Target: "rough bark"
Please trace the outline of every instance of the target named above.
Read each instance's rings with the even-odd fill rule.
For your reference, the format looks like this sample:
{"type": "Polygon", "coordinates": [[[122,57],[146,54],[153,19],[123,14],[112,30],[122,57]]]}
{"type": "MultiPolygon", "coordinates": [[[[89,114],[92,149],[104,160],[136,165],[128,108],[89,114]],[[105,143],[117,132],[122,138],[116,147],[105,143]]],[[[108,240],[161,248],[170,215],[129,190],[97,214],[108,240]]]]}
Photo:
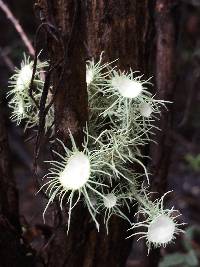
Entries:
{"type": "MultiPolygon", "coordinates": [[[[177,1],[167,0],[157,0],[155,7],[156,52],[156,60],[155,64],[156,74],[156,96],[158,99],[162,99],[166,101],[173,101],[173,97],[175,90],[175,73],[176,69],[175,60],[175,49],[176,45],[175,34],[175,24],[174,17],[177,1]]],[[[167,189],[167,179],[173,145],[171,136],[172,124],[173,104],[167,104],[168,111],[163,109],[161,117],[158,123],[158,126],[161,131],[156,131],[156,140],[157,144],[151,144],[150,149],[151,163],[150,170],[152,174],[152,190],[159,193],[161,197],[167,189]]],[[[157,250],[152,251],[148,259],[148,266],[151,267],[158,266],[160,256],[158,248],[157,250]]]]}
{"type": "MultiPolygon", "coordinates": [[[[173,13],[175,5],[175,1],[165,0],[157,0],[155,10],[156,36],[157,34],[156,41],[156,94],[158,98],[167,101],[172,101],[175,87],[175,44],[175,23],[173,17],[173,13]]],[[[159,127],[162,131],[156,132],[156,137],[158,145],[152,145],[152,162],[153,178],[154,186],[165,190],[166,186],[166,179],[168,172],[169,161],[170,157],[172,144],[170,138],[170,132],[172,125],[172,112],[170,112],[163,110],[162,116],[159,122],[159,127]]],[[[167,107],[172,111],[172,105],[168,103],[167,107]]]]}
{"type": "Polygon", "coordinates": [[[139,70],[143,72],[147,66],[147,59],[146,55],[147,47],[147,41],[149,37],[149,13],[148,6],[149,4],[147,0],[137,1],[126,0],[112,1],[91,1],[87,1],[87,7],[86,11],[87,13],[88,51],[91,56],[98,56],[103,51],[105,51],[105,55],[107,59],[114,59],[119,58],[118,64],[120,68],[128,70],[130,67],[139,70]]]}

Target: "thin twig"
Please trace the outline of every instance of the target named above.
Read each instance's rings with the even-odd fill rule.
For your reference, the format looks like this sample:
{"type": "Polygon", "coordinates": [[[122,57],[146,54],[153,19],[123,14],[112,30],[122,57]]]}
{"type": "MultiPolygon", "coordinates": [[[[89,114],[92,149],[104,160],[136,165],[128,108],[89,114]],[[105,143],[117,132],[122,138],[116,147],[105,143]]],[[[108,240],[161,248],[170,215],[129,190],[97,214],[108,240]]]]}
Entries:
{"type": "Polygon", "coordinates": [[[13,14],[6,4],[1,0],[0,1],[0,7],[4,13],[5,13],[7,17],[12,23],[27,48],[30,54],[30,55],[34,56],[35,52],[30,40],[29,39],[21,26],[18,21],[13,14]]]}

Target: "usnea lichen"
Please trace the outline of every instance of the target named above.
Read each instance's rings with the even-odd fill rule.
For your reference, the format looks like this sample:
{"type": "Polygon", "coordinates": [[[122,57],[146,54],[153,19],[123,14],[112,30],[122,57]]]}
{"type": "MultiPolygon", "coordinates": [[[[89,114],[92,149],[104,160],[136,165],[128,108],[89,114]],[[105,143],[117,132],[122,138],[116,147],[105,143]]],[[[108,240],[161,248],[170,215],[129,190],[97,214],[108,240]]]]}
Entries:
{"type": "Polygon", "coordinates": [[[107,161],[105,157],[105,152],[104,147],[98,150],[88,150],[88,143],[91,137],[86,131],[87,138],[83,144],[83,151],[80,151],[77,147],[73,137],[70,132],[70,137],[72,145],[72,149],[71,150],[66,147],[62,141],[58,140],[61,144],[64,150],[64,156],[54,150],[54,154],[58,156],[59,160],[46,161],[52,166],[49,173],[45,175],[45,178],[50,179],[40,188],[47,187],[45,191],[49,196],[49,200],[45,209],[44,214],[50,203],[56,198],[60,199],[59,200],[61,210],[63,207],[63,203],[69,203],[68,220],[68,231],[70,226],[71,212],[78,202],[82,196],[83,196],[88,209],[92,217],[96,224],[97,229],[99,230],[99,224],[96,219],[95,215],[97,211],[91,201],[90,196],[91,192],[104,199],[106,199],[102,192],[102,187],[108,187],[108,185],[101,182],[101,177],[104,176],[104,180],[107,176],[107,181],[111,174],[113,168],[107,161]]]}
{"type": "Polygon", "coordinates": [[[162,246],[164,247],[173,241],[179,233],[185,232],[180,228],[185,223],[180,223],[175,219],[181,215],[174,207],[170,209],[165,208],[163,202],[165,197],[169,192],[165,193],[160,199],[156,199],[155,201],[151,201],[149,198],[150,193],[147,193],[144,187],[142,191],[133,193],[133,195],[140,205],[137,215],[146,219],[144,221],[140,221],[136,223],[132,223],[132,227],[128,230],[134,231],[129,237],[135,236],[139,235],[140,236],[138,240],[145,238],[148,249],[148,254],[152,246],[156,248],[162,246]],[[138,229],[143,229],[143,231],[138,231],[138,229]]]}
{"type": "MultiPolygon", "coordinates": [[[[131,69],[129,73],[117,71],[115,66],[112,67],[113,62],[102,64],[102,53],[99,60],[96,64],[93,60],[87,62],[86,69],[86,82],[88,90],[89,102],[89,117],[88,128],[85,132],[87,139],[87,145],[82,146],[87,150],[87,156],[81,152],[73,152],[72,157],[68,153],[67,160],[59,154],[57,155],[65,162],[49,162],[55,165],[56,169],[50,171],[50,178],[53,174],[53,182],[49,182],[47,190],[51,190],[52,195],[47,206],[58,194],[61,205],[68,191],[72,192],[68,195],[69,209],[69,218],[71,217],[72,203],[72,198],[77,190],[78,192],[78,199],[75,204],[79,201],[81,194],[98,230],[99,226],[97,218],[101,215],[103,215],[107,233],[109,232],[109,221],[112,215],[116,215],[121,217],[129,222],[131,221],[127,213],[126,208],[130,209],[132,202],[136,201],[140,204],[138,213],[142,214],[145,218],[145,221],[133,223],[131,229],[136,231],[130,236],[142,234],[142,238],[146,238],[148,249],[153,245],[155,247],[164,246],[172,241],[178,233],[182,232],[180,225],[175,219],[174,213],[174,209],[165,209],[163,205],[163,199],[152,202],[149,198],[149,194],[143,194],[137,189],[140,182],[141,173],[134,170],[132,166],[141,165],[149,183],[148,173],[142,161],[143,157],[140,149],[151,141],[151,132],[154,127],[154,122],[167,102],[158,100],[148,91],[149,79],[145,79],[137,72],[133,72],[131,69]],[[139,227],[145,227],[145,232],[137,231],[139,227]],[[67,177],[73,178],[73,182],[70,180],[66,181],[67,177]]],[[[66,147],[65,151],[70,151],[66,147]]]]}
{"type": "MultiPolygon", "coordinates": [[[[9,81],[9,85],[10,89],[7,94],[8,104],[11,109],[11,114],[10,118],[18,125],[23,121],[25,122],[25,129],[34,127],[39,125],[39,111],[35,103],[36,102],[39,105],[44,84],[43,76],[44,72],[44,69],[48,66],[48,62],[40,62],[37,66],[33,82],[35,90],[34,89],[33,95],[35,102],[30,96],[29,90],[31,82],[33,71],[33,61],[29,60],[31,59],[25,55],[22,61],[20,69],[15,68],[15,74],[11,77],[9,81]]],[[[54,110],[53,105],[49,111],[46,118],[45,131],[51,126],[54,120],[54,110]]]]}
{"type": "Polygon", "coordinates": [[[112,188],[103,188],[103,197],[97,196],[93,196],[93,199],[95,199],[95,206],[98,212],[103,216],[107,234],[109,233],[109,222],[110,218],[114,215],[116,215],[127,221],[131,223],[126,213],[129,213],[130,211],[129,205],[130,201],[130,197],[124,192],[124,188],[120,188],[122,187],[119,183],[117,186],[111,189],[112,188]]]}
{"type": "MultiPolygon", "coordinates": [[[[143,162],[146,157],[142,152],[144,146],[153,141],[152,132],[156,128],[155,123],[159,118],[161,112],[168,102],[156,99],[149,89],[152,85],[150,77],[146,79],[137,71],[131,71],[127,72],[118,70],[114,63],[115,61],[103,63],[103,52],[96,63],[94,59],[86,61],[86,82],[88,94],[89,118],[88,123],[84,130],[85,139],[82,145],[82,149],[78,148],[69,128],[69,134],[72,146],[68,148],[62,141],[58,140],[63,148],[62,152],[53,151],[54,159],[47,161],[50,165],[49,172],[44,176],[46,180],[39,190],[43,190],[49,199],[43,214],[54,200],[58,201],[61,209],[68,210],[68,224],[67,231],[69,231],[71,220],[72,210],[80,201],[84,202],[98,231],[100,226],[99,222],[102,215],[107,233],[109,232],[109,222],[112,216],[118,216],[130,223],[132,232],[129,237],[141,234],[140,238],[145,238],[149,251],[151,247],[165,246],[175,239],[176,235],[184,231],[179,227],[183,224],[177,222],[177,210],[164,208],[163,202],[165,195],[160,199],[153,201],[149,192],[141,186],[144,179],[149,183],[149,177],[148,172],[143,162]],[[144,220],[132,223],[129,212],[136,201],[139,205],[137,217],[144,220]]],[[[39,114],[28,92],[32,75],[33,62],[25,57],[21,67],[11,79],[10,85],[11,89],[8,94],[9,98],[9,105],[12,110],[11,119],[19,123],[25,119],[28,128],[38,124],[39,114]]],[[[46,63],[38,64],[34,82],[36,87],[34,97],[39,104],[44,84],[40,74],[46,63]]],[[[46,123],[46,129],[51,126],[54,120],[54,109],[51,108],[46,123]]]]}

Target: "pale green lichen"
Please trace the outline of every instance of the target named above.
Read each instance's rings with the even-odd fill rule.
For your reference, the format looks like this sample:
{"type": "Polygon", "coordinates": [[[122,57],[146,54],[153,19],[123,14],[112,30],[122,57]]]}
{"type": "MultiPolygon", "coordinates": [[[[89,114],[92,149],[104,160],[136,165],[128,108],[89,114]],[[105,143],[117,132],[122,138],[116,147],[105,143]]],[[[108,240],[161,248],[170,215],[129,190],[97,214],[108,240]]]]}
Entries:
{"type": "MultiPolygon", "coordinates": [[[[30,60],[30,57],[26,57],[24,54],[24,59],[22,60],[21,67],[15,69],[15,74],[11,77],[9,81],[9,85],[10,89],[7,94],[8,104],[11,109],[11,114],[10,118],[18,125],[23,121],[25,122],[25,129],[34,127],[39,125],[39,112],[38,108],[30,96],[29,91],[30,86],[32,77],[33,69],[33,61],[30,60]]],[[[33,82],[34,88],[33,96],[39,107],[39,105],[44,84],[44,82],[42,74],[44,74],[44,69],[48,66],[48,62],[39,62],[37,65],[35,75],[33,82]]],[[[54,120],[54,107],[52,106],[49,111],[46,117],[45,132],[51,126],[54,120]]],[[[51,100],[47,99],[47,104],[51,100]]]]}
{"type": "Polygon", "coordinates": [[[62,209],[64,204],[68,204],[68,231],[70,224],[72,210],[80,200],[83,200],[98,230],[99,230],[99,217],[103,216],[107,232],[108,232],[110,216],[117,215],[130,222],[129,210],[135,202],[139,203],[139,208],[138,215],[143,216],[144,220],[132,224],[131,230],[133,230],[132,236],[141,234],[141,238],[145,238],[149,251],[152,245],[155,247],[164,246],[174,240],[176,235],[182,232],[180,228],[181,224],[176,221],[176,216],[177,210],[164,208],[163,201],[165,195],[160,199],[153,201],[151,199],[151,195],[144,187],[140,187],[145,177],[149,184],[149,179],[147,170],[143,162],[145,157],[142,152],[143,147],[153,140],[152,133],[153,129],[158,129],[155,125],[155,120],[158,120],[162,109],[166,107],[166,101],[155,99],[155,96],[149,91],[150,79],[144,79],[144,76],[132,71],[126,72],[117,71],[113,63],[102,63],[103,59],[102,54],[96,64],[94,59],[86,62],[86,81],[88,93],[89,109],[89,117],[88,124],[84,131],[85,139],[83,143],[83,150],[78,149],[71,134],[72,149],[68,149],[65,144],[60,141],[64,149],[63,155],[55,151],[53,152],[58,159],[49,161],[51,167],[49,173],[44,176],[50,180],[43,185],[41,190],[45,189],[46,194],[50,197],[44,212],[44,214],[49,205],[57,198],[62,209]],[[144,231],[137,230],[141,227],[145,227],[144,231]]]}

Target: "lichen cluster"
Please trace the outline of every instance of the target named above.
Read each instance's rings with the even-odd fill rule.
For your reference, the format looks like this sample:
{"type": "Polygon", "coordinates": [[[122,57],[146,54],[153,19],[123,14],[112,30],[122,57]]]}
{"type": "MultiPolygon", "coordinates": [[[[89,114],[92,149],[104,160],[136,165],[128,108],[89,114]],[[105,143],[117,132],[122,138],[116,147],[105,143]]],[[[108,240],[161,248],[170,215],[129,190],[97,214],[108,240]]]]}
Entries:
{"type": "MultiPolygon", "coordinates": [[[[11,114],[10,118],[18,125],[24,122],[24,128],[32,128],[39,125],[39,106],[43,88],[44,84],[43,76],[44,76],[45,69],[49,64],[46,62],[40,62],[37,66],[33,83],[33,99],[31,98],[30,93],[30,88],[33,71],[33,61],[29,60],[31,59],[25,55],[22,61],[20,69],[16,68],[15,73],[9,80],[9,85],[10,89],[7,94],[8,104],[11,110],[11,114]]],[[[45,131],[52,125],[54,118],[54,109],[52,105],[46,117],[45,131]]],[[[50,102],[50,96],[49,99],[50,102]]]]}
{"type": "MultiPolygon", "coordinates": [[[[138,72],[129,71],[129,72],[120,71],[113,63],[117,62],[103,63],[102,53],[96,63],[93,59],[86,62],[86,81],[88,93],[89,119],[84,130],[85,136],[81,151],[77,147],[69,128],[69,133],[72,145],[70,149],[59,139],[63,152],[53,151],[56,159],[48,162],[50,165],[49,172],[44,176],[45,182],[40,190],[44,190],[49,199],[43,215],[48,207],[55,199],[59,201],[61,209],[68,210],[68,232],[70,227],[72,210],[78,203],[83,201],[89,212],[98,230],[104,223],[109,234],[109,221],[112,216],[117,215],[131,224],[129,237],[135,235],[142,235],[139,239],[145,238],[149,250],[152,244],[155,247],[164,246],[172,241],[178,233],[182,232],[176,219],[178,211],[165,208],[163,202],[165,194],[161,199],[151,200],[151,194],[143,184],[149,184],[149,176],[144,163],[145,155],[143,155],[144,146],[152,141],[152,131],[156,128],[155,123],[166,104],[164,100],[158,100],[150,91],[151,82],[138,72]],[[138,202],[137,220],[131,217],[130,210],[138,202]]],[[[32,62],[25,58],[21,67],[12,78],[9,105],[12,110],[11,119],[19,124],[24,118],[29,126],[38,125],[38,114],[28,92],[32,75],[32,62]]],[[[37,65],[37,72],[34,82],[37,89],[34,96],[39,101],[44,83],[40,76],[40,71],[44,68],[44,64],[37,65]]],[[[48,121],[53,121],[52,116],[48,121]]]]}

